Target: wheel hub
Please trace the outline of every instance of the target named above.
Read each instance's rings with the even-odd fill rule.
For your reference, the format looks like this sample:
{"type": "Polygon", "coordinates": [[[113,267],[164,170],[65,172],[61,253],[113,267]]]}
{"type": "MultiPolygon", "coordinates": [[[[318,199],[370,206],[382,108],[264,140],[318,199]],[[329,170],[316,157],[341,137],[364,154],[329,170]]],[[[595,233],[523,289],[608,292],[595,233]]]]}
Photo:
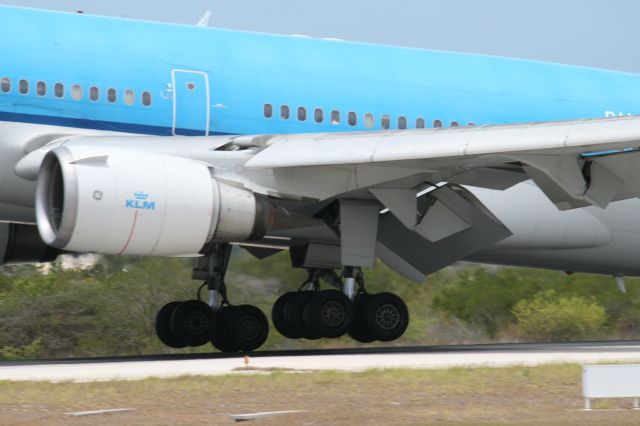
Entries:
{"type": "Polygon", "coordinates": [[[341,325],[345,320],[346,315],[344,307],[342,304],[336,301],[329,301],[322,306],[321,311],[321,315],[323,322],[329,326],[333,327],[337,327],[341,325]]]}
{"type": "Polygon", "coordinates": [[[400,313],[397,308],[393,305],[389,304],[384,304],[379,307],[376,313],[376,320],[379,327],[384,330],[392,330],[398,326],[400,322],[400,313]]]}
{"type": "Polygon", "coordinates": [[[202,312],[196,311],[191,311],[187,316],[185,321],[187,330],[193,335],[200,335],[206,332],[208,324],[208,321],[206,317],[202,312]]]}
{"type": "Polygon", "coordinates": [[[251,340],[255,339],[259,336],[260,332],[260,325],[257,319],[252,316],[246,315],[239,318],[237,324],[237,330],[242,339],[247,340],[251,340]]]}

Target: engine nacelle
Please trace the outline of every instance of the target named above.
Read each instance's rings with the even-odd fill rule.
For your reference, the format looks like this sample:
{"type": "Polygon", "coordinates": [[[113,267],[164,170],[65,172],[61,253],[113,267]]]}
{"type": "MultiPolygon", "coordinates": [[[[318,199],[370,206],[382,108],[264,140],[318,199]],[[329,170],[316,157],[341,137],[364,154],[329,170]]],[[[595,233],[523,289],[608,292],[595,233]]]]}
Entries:
{"type": "Polygon", "coordinates": [[[124,149],[83,146],[63,146],[50,151],[44,159],[39,173],[36,197],[36,218],[41,237],[49,245],[70,251],[157,256],[185,256],[198,254],[205,244],[212,241],[242,241],[263,237],[271,225],[272,209],[266,198],[259,197],[248,191],[218,181],[214,178],[208,165],[192,160],[160,154],[124,149]]]}
{"type": "Polygon", "coordinates": [[[46,245],[40,237],[36,226],[11,223],[0,223],[0,265],[49,262],[55,260],[60,252],[58,249],[46,245]]]}

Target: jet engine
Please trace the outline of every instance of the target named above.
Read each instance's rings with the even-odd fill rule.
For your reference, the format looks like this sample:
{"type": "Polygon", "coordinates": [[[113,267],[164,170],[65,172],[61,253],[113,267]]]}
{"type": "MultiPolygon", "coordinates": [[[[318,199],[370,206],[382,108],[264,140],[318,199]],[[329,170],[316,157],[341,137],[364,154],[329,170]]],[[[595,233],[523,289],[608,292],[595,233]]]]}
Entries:
{"type": "Polygon", "coordinates": [[[0,265],[28,263],[50,262],[56,259],[59,253],[58,249],[46,245],[39,236],[36,226],[30,225],[10,223],[0,223],[0,265]]]}
{"type": "Polygon", "coordinates": [[[83,146],[62,146],[51,151],[45,156],[38,177],[36,196],[36,216],[39,233],[46,244],[68,251],[157,256],[186,256],[198,254],[208,242],[244,241],[262,237],[271,227],[273,210],[268,200],[249,191],[214,179],[210,166],[197,161],[161,154],[126,149],[83,146]]]}

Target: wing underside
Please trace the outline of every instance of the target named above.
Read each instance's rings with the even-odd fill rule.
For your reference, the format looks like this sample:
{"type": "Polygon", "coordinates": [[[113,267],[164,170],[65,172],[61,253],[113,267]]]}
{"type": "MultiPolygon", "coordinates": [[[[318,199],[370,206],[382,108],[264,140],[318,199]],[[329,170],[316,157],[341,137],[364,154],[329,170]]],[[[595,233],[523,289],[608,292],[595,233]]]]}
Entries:
{"type": "Polygon", "coordinates": [[[640,116],[623,118],[430,130],[272,136],[261,140],[262,147],[244,166],[249,170],[273,170],[275,176],[290,177],[279,180],[278,190],[288,194],[297,194],[320,200],[347,200],[376,201],[384,209],[377,219],[367,219],[367,208],[341,203],[344,218],[354,215],[364,222],[376,223],[375,249],[358,250],[359,241],[366,241],[365,230],[358,233],[343,230],[340,236],[342,264],[358,263],[353,254],[357,251],[364,264],[373,262],[373,253],[399,272],[416,279],[488,247],[510,236],[511,232],[466,189],[464,185],[503,190],[531,178],[560,211],[594,205],[603,208],[613,201],[640,196],[640,116]]]}

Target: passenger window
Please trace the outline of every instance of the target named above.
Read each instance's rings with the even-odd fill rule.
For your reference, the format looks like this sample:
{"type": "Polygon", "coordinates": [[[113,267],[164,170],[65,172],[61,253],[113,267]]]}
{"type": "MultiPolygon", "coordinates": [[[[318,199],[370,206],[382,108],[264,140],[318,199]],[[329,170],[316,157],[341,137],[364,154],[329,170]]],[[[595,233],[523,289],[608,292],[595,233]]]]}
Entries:
{"type": "Polygon", "coordinates": [[[442,121],[440,120],[434,120],[433,123],[433,127],[436,128],[442,128],[442,121]]]}
{"type": "Polygon", "coordinates": [[[81,100],[83,96],[83,93],[81,85],[75,84],[73,86],[72,84],[71,95],[74,100],[81,100]]]}
{"type": "Polygon", "coordinates": [[[42,81],[38,81],[37,84],[36,88],[36,92],[38,96],[45,96],[46,94],[46,83],[42,81]]]}
{"type": "Polygon", "coordinates": [[[280,115],[282,119],[287,120],[290,118],[290,110],[289,106],[285,105],[282,105],[281,108],[280,115]]]}
{"type": "Polygon", "coordinates": [[[425,120],[422,118],[417,118],[416,121],[416,128],[421,129],[425,128],[425,120]]]}
{"type": "Polygon", "coordinates": [[[389,129],[390,127],[390,117],[387,115],[382,115],[381,120],[381,125],[383,129],[389,129]]]}
{"type": "Polygon", "coordinates": [[[316,123],[322,123],[324,119],[323,115],[323,110],[319,108],[316,108],[314,111],[314,118],[316,123]]]}
{"type": "Polygon", "coordinates": [[[151,105],[152,103],[152,96],[150,92],[146,91],[144,91],[141,96],[141,99],[142,105],[147,107],[151,105]]]}
{"type": "Polygon", "coordinates": [[[469,127],[474,127],[475,125],[475,123],[471,122],[470,122],[466,125],[469,127]]]}
{"type": "Polygon", "coordinates": [[[303,121],[305,121],[307,118],[307,112],[305,107],[298,107],[297,112],[297,116],[298,120],[303,121]]]}
{"type": "Polygon", "coordinates": [[[450,125],[450,127],[459,127],[459,122],[455,121],[452,121],[450,125]]]}
{"type": "Polygon", "coordinates": [[[127,89],[124,93],[124,100],[125,104],[129,105],[133,105],[135,101],[135,96],[133,90],[127,89]]]}
{"type": "Polygon", "coordinates": [[[351,126],[356,126],[357,124],[357,114],[354,112],[349,112],[348,115],[348,124],[351,126]]]}
{"type": "Polygon", "coordinates": [[[93,101],[98,101],[99,99],[99,88],[95,86],[91,86],[93,87],[90,87],[90,100],[93,101]]]}
{"type": "Polygon", "coordinates": [[[336,110],[333,110],[331,113],[331,124],[335,125],[339,125],[340,123],[340,112],[336,110]]]}
{"type": "Polygon", "coordinates": [[[28,94],[29,90],[29,84],[27,80],[23,79],[22,79],[20,80],[19,81],[19,86],[18,88],[20,93],[23,94],[28,94]]]}
{"type": "Polygon", "coordinates": [[[406,129],[407,127],[407,121],[406,117],[402,117],[402,116],[398,118],[398,129],[406,129]]]}
{"type": "Polygon", "coordinates": [[[374,119],[373,114],[369,113],[366,113],[364,117],[364,124],[366,128],[373,128],[374,124],[374,119]]]}
{"type": "Polygon", "coordinates": [[[54,95],[58,98],[62,98],[64,95],[64,85],[61,83],[56,83],[54,86],[54,95]]]}
{"type": "Polygon", "coordinates": [[[2,92],[6,93],[10,92],[11,88],[11,81],[9,78],[5,77],[3,77],[0,81],[0,90],[2,90],[2,92]]]}
{"type": "Polygon", "coordinates": [[[109,88],[107,91],[107,98],[108,102],[113,103],[115,103],[117,100],[117,91],[113,88],[109,88]]]}
{"type": "Polygon", "coordinates": [[[273,108],[271,104],[264,104],[263,110],[265,118],[272,118],[273,114],[273,108]]]}

